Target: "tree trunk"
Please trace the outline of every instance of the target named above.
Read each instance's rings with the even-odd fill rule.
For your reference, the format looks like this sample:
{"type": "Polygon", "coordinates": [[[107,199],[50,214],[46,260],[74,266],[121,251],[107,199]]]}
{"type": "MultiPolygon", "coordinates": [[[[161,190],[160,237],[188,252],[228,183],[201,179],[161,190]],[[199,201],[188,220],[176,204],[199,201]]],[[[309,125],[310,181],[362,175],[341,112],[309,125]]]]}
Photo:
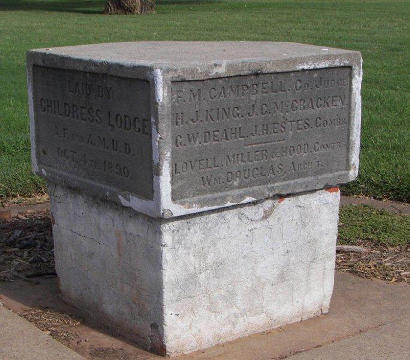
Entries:
{"type": "Polygon", "coordinates": [[[132,14],[147,14],[155,12],[155,0],[107,0],[106,5],[104,11],[105,14],[125,14],[123,15],[132,14]]]}

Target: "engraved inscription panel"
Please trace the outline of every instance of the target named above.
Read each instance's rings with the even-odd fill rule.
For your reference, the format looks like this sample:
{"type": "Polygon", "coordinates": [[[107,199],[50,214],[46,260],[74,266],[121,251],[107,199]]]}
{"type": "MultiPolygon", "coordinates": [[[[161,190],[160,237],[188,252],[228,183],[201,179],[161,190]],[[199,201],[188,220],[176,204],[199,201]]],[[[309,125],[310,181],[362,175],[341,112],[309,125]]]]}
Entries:
{"type": "Polygon", "coordinates": [[[90,180],[96,183],[111,186],[124,191],[128,191],[148,199],[153,197],[152,172],[152,155],[150,109],[150,84],[146,81],[78,71],[34,66],[33,71],[34,95],[34,106],[36,130],[37,158],[40,165],[56,170],[64,176],[90,180]]]}
{"type": "Polygon", "coordinates": [[[220,78],[200,81],[181,81],[172,83],[172,198],[176,200],[231,190],[278,183],[344,171],[348,169],[348,148],[350,119],[351,67],[335,68],[220,78]]]}

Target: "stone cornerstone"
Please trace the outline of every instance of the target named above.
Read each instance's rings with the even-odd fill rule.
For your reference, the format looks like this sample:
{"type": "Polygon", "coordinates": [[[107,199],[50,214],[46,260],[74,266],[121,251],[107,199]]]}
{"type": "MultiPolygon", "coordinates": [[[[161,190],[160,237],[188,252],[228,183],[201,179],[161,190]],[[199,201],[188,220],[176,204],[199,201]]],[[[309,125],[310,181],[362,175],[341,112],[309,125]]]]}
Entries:
{"type": "Polygon", "coordinates": [[[56,267],[62,294],[88,317],[133,340],[145,348],[162,355],[186,353],[327,312],[332,294],[339,204],[338,185],[356,179],[359,164],[362,61],[359,52],[292,43],[252,42],[138,42],[104,44],[33,50],[28,53],[28,78],[33,170],[48,181],[52,209],[56,267]]]}

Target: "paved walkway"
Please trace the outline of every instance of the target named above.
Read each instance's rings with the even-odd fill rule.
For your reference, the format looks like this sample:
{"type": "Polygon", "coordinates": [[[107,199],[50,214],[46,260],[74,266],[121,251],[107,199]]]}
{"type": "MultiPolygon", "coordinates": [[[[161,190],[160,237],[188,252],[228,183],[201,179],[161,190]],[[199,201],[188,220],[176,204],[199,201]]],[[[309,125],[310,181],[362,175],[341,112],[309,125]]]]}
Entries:
{"type": "Polygon", "coordinates": [[[395,201],[389,200],[378,200],[370,198],[362,197],[345,196],[341,195],[341,206],[353,204],[351,205],[366,205],[381,210],[385,210],[391,212],[395,214],[404,215],[410,215],[410,204],[402,202],[395,201]]]}
{"type": "Polygon", "coordinates": [[[0,360],[84,360],[84,358],[55,340],[50,336],[43,332],[27,321],[11,311],[0,305],[0,360]]]}
{"type": "Polygon", "coordinates": [[[351,337],[308,351],[286,358],[290,360],[383,360],[410,360],[410,319],[408,318],[403,320],[383,325],[351,337]]]}
{"type": "MultiPolygon", "coordinates": [[[[305,360],[410,360],[410,286],[403,284],[391,284],[377,280],[366,280],[350,274],[337,273],[330,314],[290,325],[261,334],[257,334],[176,359],[183,360],[272,360],[276,359],[305,360]]],[[[50,279],[39,285],[27,284],[23,282],[0,283],[0,301],[4,301],[4,306],[0,308],[0,360],[22,360],[99,359],[89,349],[100,349],[106,360],[158,360],[163,358],[148,353],[121,340],[113,338],[97,329],[89,328],[84,323],[78,334],[80,340],[86,336],[87,342],[77,341],[70,345],[75,350],[83,354],[83,358],[50,337],[19,316],[4,308],[8,306],[13,307],[20,303],[32,306],[44,306],[53,308],[59,300],[56,279],[50,279]]]]}
{"type": "Polygon", "coordinates": [[[377,280],[366,280],[350,274],[336,273],[334,292],[329,314],[286,326],[267,333],[254,335],[189,356],[188,359],[197,360],[280,360],[284,359],[295,360],[382,360],[410,359],[410,285],[391,284],[377,280]]]}

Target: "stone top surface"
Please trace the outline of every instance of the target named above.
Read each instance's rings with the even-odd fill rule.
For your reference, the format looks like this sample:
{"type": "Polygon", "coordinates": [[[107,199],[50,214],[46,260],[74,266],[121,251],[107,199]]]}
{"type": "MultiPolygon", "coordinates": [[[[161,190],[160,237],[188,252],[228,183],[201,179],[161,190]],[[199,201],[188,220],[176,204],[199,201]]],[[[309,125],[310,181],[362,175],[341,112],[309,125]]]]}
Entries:
{"type": "Polygon", "coordinates": [[[210,64],[223,61],[233,62],[278,60],[304,58],[313,56],[349,54],[354,51],[305,44],[281,42],[249,42],[242,41],[238,42],[129,42],[96,44],[32,50],[38,52],[52,54],[59,56],[88,60],[121,63],[130,63],[142,65],[158,65],[175,66],[199,64],[210,64]]]}
{"type": "Polygon", "coordinates": [[[131,42],[98,44],[31,50],[27,57],[29,104],[31,125],[33,171],[52,182],[83,191],[99,198],[107,199],[151,216],[168,218],[201,212],[277,196],[316,190],[349,182],[356,178],[359,166],[362,62],[360,52],[294,43],[252,42],[131,42]]]}

